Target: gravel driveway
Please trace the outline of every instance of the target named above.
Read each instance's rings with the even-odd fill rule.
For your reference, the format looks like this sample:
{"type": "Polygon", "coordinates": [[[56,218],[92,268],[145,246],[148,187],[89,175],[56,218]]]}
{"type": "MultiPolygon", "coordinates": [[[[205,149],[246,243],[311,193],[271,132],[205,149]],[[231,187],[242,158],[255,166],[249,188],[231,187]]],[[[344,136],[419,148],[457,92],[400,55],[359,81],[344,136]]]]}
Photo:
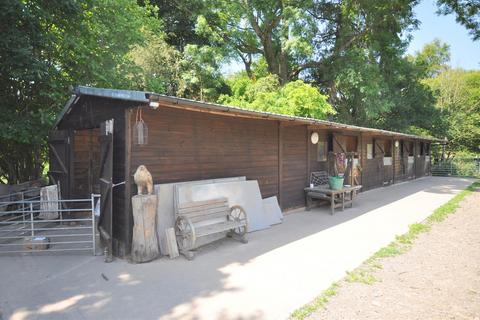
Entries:
{"type": "Polygon", "coordinates": [[[480,319],[480,192],[478,191],[463,200],[459,209],[442,222],[435,224],[429,232],[422,234],[416,239],[412,248],[405,254],[382,260],[383,267],[374,276],[381,281],[370,285],[341,281],[338,294],[330,299],[325,309],[312,315],[310,319],[480,319]]]}

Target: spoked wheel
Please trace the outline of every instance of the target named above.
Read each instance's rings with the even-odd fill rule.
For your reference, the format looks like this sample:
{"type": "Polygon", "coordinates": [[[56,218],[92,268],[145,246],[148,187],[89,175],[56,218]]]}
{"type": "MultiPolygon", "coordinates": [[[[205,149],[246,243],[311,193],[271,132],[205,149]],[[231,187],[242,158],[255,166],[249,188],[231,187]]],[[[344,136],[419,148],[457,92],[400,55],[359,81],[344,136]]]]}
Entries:
{"type": "Polygon", "coordinates": [[[191,222],[187,219],[183,217],[178,217],[175,224],[176,237],[177,241],[180,251],[187,251],[193,249],[195,245],[196,239],[195,230],[191,222]]]}
{"type": "Polygon", "coordinates": [[[239,226],[235,227],[236,228],[231,229],[231,232],[236,235],[242,237],[246,234],[247,230],[247,218],[245,210],[240,206],[236,205],[231,207],[229,216],[229,220],[237,222],[239,222],[239,226]]]}

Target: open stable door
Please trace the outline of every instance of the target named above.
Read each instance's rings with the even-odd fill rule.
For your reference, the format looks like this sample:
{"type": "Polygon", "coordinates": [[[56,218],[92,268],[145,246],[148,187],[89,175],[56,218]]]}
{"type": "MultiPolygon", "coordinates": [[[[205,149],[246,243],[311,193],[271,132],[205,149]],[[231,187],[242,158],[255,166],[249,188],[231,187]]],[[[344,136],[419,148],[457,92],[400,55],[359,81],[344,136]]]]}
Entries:
{"type": "Polygon", "coordinates": [[[59,186],[62,198],[65,199],[70,199],[70,185],[69,173],[71,153],[71,144],[69,132],[66,130],[56,130],[50,135],[49,144],[49,151],[50,165],[48,175],[51,183],[59,186]]]}
{"type": "Polygon", "coordinates": [[[99,141],[100,139],[100,158],[99,181],[101,198],[100,209],[100,217],[98,227],[102,243],[105,248],[105,261],[108,262],[112,261],[112,221],[113,217],[112,213],[113,163],[113,130],[114,120],[112,119],[101,123],[99,141]]]}

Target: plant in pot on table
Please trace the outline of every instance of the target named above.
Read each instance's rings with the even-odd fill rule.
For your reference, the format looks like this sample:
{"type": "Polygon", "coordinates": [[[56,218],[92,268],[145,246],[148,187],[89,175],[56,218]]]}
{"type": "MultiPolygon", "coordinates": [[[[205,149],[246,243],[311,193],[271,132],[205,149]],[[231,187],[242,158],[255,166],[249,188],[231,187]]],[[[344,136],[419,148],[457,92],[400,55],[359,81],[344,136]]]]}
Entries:
{"type": "Polygon", "coordinates": [[[343,188],[345,168],[346,166],[346,157],[345,153],[336,153],[335,155],[334,168],[334,176],[330,176],[329,179],[329,184],[330,188],[334,190],[338,190],[343,188]]]}

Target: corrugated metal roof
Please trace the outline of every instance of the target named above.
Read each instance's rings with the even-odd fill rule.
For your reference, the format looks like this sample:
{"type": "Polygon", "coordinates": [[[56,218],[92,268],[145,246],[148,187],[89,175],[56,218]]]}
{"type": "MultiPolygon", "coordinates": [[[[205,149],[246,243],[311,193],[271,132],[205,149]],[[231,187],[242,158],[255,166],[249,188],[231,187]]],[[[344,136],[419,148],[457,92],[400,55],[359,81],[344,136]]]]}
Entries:
{"type": "Polygon", "coordinates": [[[232,106],[228,106],[212,103],[195,101],[190,99],[175,97],[149,92],[98,88],[82,86],[77,86],[74,91],[74,96],[69,100],[60,114],[55,127],[57,126],[63,117],[76,102],[75,97],[79,97],[82,95],[86,95],[146,103],[148,103],[150,99],[168,104],[174,105],[181,108],[183,106],[197,109],[201,111],[211,111],[225,113],[230,113],[261,118],[272,119],[283,121],[292,121],[301,122],[306,124],[323,126],[338,129],[346,129],[355,131],[368,132],[375,134],[402,137],[432,141],[443,142],[443,140],[434,138],[425,137],[386,130],[348,125],[331,121],[321,120],[310,118],[272,113],[268,112],[244,109],[232,106]]]}

